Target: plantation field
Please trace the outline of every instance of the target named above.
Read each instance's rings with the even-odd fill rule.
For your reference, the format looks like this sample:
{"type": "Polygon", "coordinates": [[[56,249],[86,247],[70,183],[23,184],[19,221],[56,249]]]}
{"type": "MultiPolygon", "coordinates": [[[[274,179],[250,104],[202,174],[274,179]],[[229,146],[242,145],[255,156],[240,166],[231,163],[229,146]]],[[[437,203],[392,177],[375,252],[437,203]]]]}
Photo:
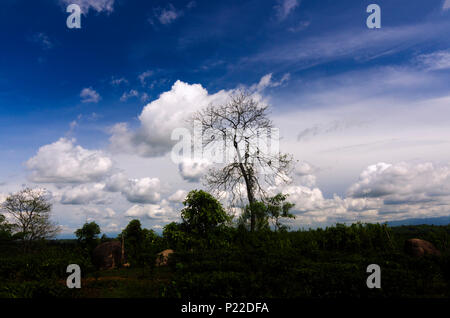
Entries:
{"type": "Polygon", "coordinates": [[[2,247],[0,255],[0,296],[16,298],[41,297],[110,298],[185,298],[189,297],[248,298],[256,297],[275,298],[325,298],[348,297],[360,298],[381,297],[407,297],[450,298],[450,255],[449,248],[450,226],[413,226],[389,228],[384,225],[366,225],[357,224],[350,226],[339,225],[325,229],[289,232],[276,232],[270,231],[255,233],[233,229],[223,229],[208,241],[176,240],[160,237],[159,248],[171,247],[177,252],[171,257],[168,266],[155,267],[152,255],[152,262],[136,263],[129,268],[121,268],[99,271],[93,265],[87,252],[74,241],[44,242],[29,252],[22,252],[20,244],[11,242],[2,247]],[[403,241],[412,237],[427,239],[443,252],[441,257],[431,256],[415,258],[403,252],[403,241]],[[82,271],[81,289],[68,289],[65,283],[67,277],[66,268],[68,264],[79,264],[82,271]],[[378,264],[382,269],[381,289],[369,289],[366,284],[367,276],[366,269],[369,264],[378,264]]]}

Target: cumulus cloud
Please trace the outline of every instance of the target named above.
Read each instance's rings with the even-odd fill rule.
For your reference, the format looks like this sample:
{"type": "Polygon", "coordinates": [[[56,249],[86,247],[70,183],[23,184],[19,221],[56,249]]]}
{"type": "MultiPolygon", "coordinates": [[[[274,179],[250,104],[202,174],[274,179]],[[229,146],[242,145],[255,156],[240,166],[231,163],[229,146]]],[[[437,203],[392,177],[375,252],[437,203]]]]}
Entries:
{"type": "MultiPolygon", "coordinates": [[[[170,196],[168,197],[168,201],[176,203],[181,203],[185,200],[188,193],[187,191],[183,190],[178,190],[170,196]]],[[[1,201],[1,197],[0,195],[0,199],[1,201]]]]}
{"type": "Polygon", "coordinates": [[[166,200],[162,200],[160,204],[138,205],[133,206],[125,212],[125,216],[132,218],[142,218],[144,217],[149,219],[153,219],[157,220],[161,222],[170,222],[178,219],[179,217],[173,209],[166,200]]]}
{"type": "Polygon", "coordinates": [[[299,162],[295,167],[294,172],[297,177],[298,175],[299,182],[300,184],[308,187],[312,187],[316,185],[316,177],[313,173],[317,172],[317,168],[311,165],[310,163],[306,162],[299,162]]]}
{"type": "Polygon", "coordinates": [[[86,216],[88,217],[88,221],[94,221],[100,219],[110,219],[116,216],[116,212],[111,208],[107,207],[108,208],[90,207],[83,207],[82,209],[82,213],[86,216]]]}
{"type": "Polygon", "coordinates": [[[142,178],[140,179],[129,179],[126,185],[122,190],[122,192],[126,197],[129,202],[136,203],[155,203],[160,200],[161,196],[159,192],[161,187],[159,178],[142,178]]]}
{"type": "Polygon", "coordinates": [[[159,201],[161,197],[160,190],[161,192],[161,181],[157,178],[147,178],[131,179],[126,176],[124,172],[119,172],[108,177],[105,181],[105,190],[111,192],[121,192],[126,198],[129,202],[134,203],[155,203],[159,201]]]}
{"type": "Polygon", "coordinates": [[[412,163],[402,162],[395,164],[389,164],[381,162],[370,166],[360,174],[359,181],[350,187],[348,194],[350,197],[361,198],[369,197],[376,198],[383,198],[385,203],[390,204],[402,204],[426,202],[437,201],[441,201],[443,197],[450,197],[450,165],[445,165],[439,166],[430,162],[420,163],[412,163]]]}
{"type": "MultiPolygon", "coordinates": [[[[281,192],[288,195],[288,200],[295,204],[293,212],[296,216],[296,220],[290,220],[286,222],[297,227],[312,226],[320,226],[332,224],[338,222],[344,223],[365,222],[383,222],[411,218],[447,216],[450,209],[450,164],[442,165],[437,165],[430,162],[414,163],[400,162],[395,164],[381,163],[368,166],[361,174],[358,181],[351,185],[346,196],[342,197],[335,194],[330,198],[326,198],[318,187],[314,184],[305,185],[296,183],[269,188],[268,193],[272,195],[281,192]]],[[[296,176],[313,176],[314,169],[308,164],[299,164],[296,169],[296,176]]]]}
{"type": "Polygon", "coordinates": [[[88,184],[86,185],[80,185],[71,187],[63,190],[60,196],[60,200],[59,201],[63,204],[77,205],[94,204],[104,204],[109,202],[105,191],[104,193],[104,184],[88,184]]]}
{"type": "Polygon", "coordinates": [[[60,0],[61,3],[66,7],[71,4],[76,4],[80,6],[81,11],[83,14],[87,14],[91,9],[98,12],[105,12],[109,14],[109,13],[113,12],[114,8],[114,1],[116,0],[60,0]]]}
{"type": "Polygon", "coordinates": [[[146,105],[139,117],[140,127],[135,131],[130,131],[125,123],[116,124],[111,130],[112,135],[110,139],[112,151],[135,153],[145,157],[159,156],[168,153],[177,141],[171,140],[171,136],[174,129],[188,126],[187,119],[196,111],[212,103],[220,103],[226,101],[229,93],[225,91],[220,91],[214,94],[210,94],[199,84],[188,84],[181,81],[176,81],[170,91],[165,92],[159,96],[159,98],[146,105]]]}
{"type": "Polygon", "coordinates": [[[99,94],[91,87],[87,88],[85,88],[81,90],[80,96],[82,99],[82,103],[91,103],[89,102],[95,103],[99,102],[101,98],[99,94]]]}
{"type": "Polygon", "coordinates": [[[179,164],[178,169],[179,167],[179,172],[183,179],[190,182],[198,182],[201,178],[208,170],[211,166],[212,165],[208,162],[204,160],[197,160],[185,159],[184,161],[179,164]]]}
{"type": "Polygon", "coordinates": [[[26,163],[27,168],[31,171],[30,180],[40,183],[83,183],[97,181],[105,177],[111,170],[113,166],[112,160],[101,151],[97,150],[89,150],[75,144],[76,140],[71,139],[62,138],[51,144],[40,147],[36,155],[28,160],[26,163]]]}
{"type": "Polygon", "coordinates": [[[276,14],[278,19],[280,20],[284,20],[293,10],[299,6],[300,2],[299,0],[278,0],[278,4],[275,7],[276,14]]]}

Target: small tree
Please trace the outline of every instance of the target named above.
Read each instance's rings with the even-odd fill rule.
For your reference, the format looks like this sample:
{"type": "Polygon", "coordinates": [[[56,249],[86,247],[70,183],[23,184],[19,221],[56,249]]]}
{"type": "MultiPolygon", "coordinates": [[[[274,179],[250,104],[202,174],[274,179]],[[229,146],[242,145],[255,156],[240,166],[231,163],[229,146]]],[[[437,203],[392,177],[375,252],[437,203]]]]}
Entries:
{"type": "Polygon", "coordinates": [[[127,257],[130,262],[136,264],[141,265],[141,255],[143,247],[143,242],[145,235],[145,233],[141,227],[140,220],[135,219],[130,221],[126,228],[121,232],[121,238],[123,237],[124,242],[124,246],[127,257]]]}
{"type": "Polygon", "coordinates": [[[99,242],[99,238],[98,237],[101,232],[100,226],[97,223],[93,222],[88,223],[86,222],[83,226],[82,228],[78,229],[74,232],[77,237],[78,241],[83,247],[87,248],[89,252],[91,252],[99,242]]]}
{"type": "Polygon", "coordinates": [[[29,246],[34,241],[53,238],[60,231],[59,227],[50,221],[51,204],[48,199],[45,190],[26,188],[18,192],[9,196],[0,206],[1,210],[11,215],[13,220],[12,224],[19,237],[23,240],[25,248],[29,246]]]}
{"type": "Polygon", "coordinates": [[[8,223],[7,223],[6,219],[4,215],[0,214],[0,242],[4,241],[8,241],[12,239],[12,225],[8,223]]]}
{"type": "Polygon", "coordinates": [[[252,212],[255,219],[254,229],[255,231],[270,230],[269,221],[269,217],[267,211],[267,206],[262,202],[258,201],[246,206],[243,212],[239,218],[238,223],[239,226],[248,230],[250,229],[250,223],[252,212]]]}
{"type": "Polygon", "coordinates": [[[251,210],[255,216],[255,230],[266,230],[270,229],[270,222],[275,230],[286,230],[287,226],[281,223],[281,218],[295,218],[295,216],[289,212],[295,205],[286,201],[287,196],[280,193],[263,201],[254,202],[251,207],[247,205],[239,220],[239,225],[248,228],[249,226],[249,221],[251,217],[251,210]]]}
{"type": "Polygon", "coordinates": [[[201,190],[193,190],[188,194],[186,199],[183,203],[185,207],[181,212],[181,216],[188,230],[189,231],[202,237],[205,237],[217,228],[226,224],[226,223],[231,221],[231,218],[222,207],[221,203],[210,194],[201,190]]]}

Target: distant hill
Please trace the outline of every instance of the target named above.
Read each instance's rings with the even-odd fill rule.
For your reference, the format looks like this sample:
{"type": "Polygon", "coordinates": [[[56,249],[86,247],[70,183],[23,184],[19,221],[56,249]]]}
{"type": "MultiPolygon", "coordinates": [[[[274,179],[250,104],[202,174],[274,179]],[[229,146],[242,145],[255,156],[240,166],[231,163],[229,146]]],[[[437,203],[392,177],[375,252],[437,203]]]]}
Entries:
{"type": "Polygon", "coordinates": [[[446,225],[450,224],[450,216],[442,216],[444,217],[426,218],[414,218],[396,221],[393,221],[387,222],[388,226],[395,227],[393,226],[412,225],[446,225]]]}

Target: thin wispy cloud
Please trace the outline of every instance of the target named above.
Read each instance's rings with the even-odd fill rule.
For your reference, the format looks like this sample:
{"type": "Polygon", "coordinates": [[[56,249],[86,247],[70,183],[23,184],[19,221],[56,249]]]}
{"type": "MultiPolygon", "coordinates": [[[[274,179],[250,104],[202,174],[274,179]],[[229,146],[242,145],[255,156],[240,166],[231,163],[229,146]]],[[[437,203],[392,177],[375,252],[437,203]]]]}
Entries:
{"type": "Polygon", "coordinates": [[[275,7],[276,15],[279,20],[283,20],[300,5],[300,0],[278,0],[278,4],[275,7]]]}
{"type": "Polygon", "coordinates": [[[439,37],[442,31],[447,30],[450,26],[450,22],[446,22],[409,25],[398,27],[385,27],[375,32],[368,34],[365,30],[359,31],[347,29],[334,32],[319,36],[310,36],[301,41],[290,42],[263,50],[253,56],[243,58],[241,62],[244,64],[249,63],[284,63],[291,64],[295,63],[301,69],[306,68],[330,61],[349,58],[361,61],[373,59],[373,57],[391,55],[411,48],[412,47],[439,37]]]}
{"type": "Polygon", "coordinates": [[[146,82],[147,78],[151,77],[153,75],[153,71],[149,70],[148,70],[144,72],[139,75],[138,76],[139,81],[140,81],[142,86],[145,86],[146,84],[146,82]]]}
{"type": "Polygon", "coordinates": [[[91,9],[97,12],[101,12],[112,13],[114,10],[114,4],[115,0],[59,0],[62,5],[63,3],[64,7],[64,8],[69,5],[72,4],[76,4],[80,6],[81,11],[83,14],[87,14],[91,9]]]}
{"type": "Polygon", "coordinates": [[[446,11],[446,10],[450,9],[450,0],[445,0],[445,2],[443,4],[442,10],[446,11]]]}
{"type": "Polygon", "coordinates": [[[112,77],[111,82],[112,85],[117,86],[121,85],[122,84],[128,84],[128,80],[126,80],[126,79],[122,77],[118,78],[112,77]]]}
{"type": "Polygon", "coordinates": [[[97,103],[100,101],[101,97],[92,87],[88,87],[90,88],[85,88],[81,91],[80,96],[82,99],[81,101],[84,103],[97,103]]]}
{"type": "Polygon", "coordinates": [[[30,39],[30,41],[39,45],[42,49],[47,50],[51,49],[55,46],[54,45],[50,39],[49,36],[42,32],[41,32],[34,34],[30,39]]]}
{"type": "Polygon", "coordinates": [[[418,56],[416,59],[418,63],[426,69],[429,70],[439,70],[450,69],[450,50],[446,50],[448,51],[440,51],[427,54],[423,54],[418,56]]]}
{"type": "Polygon", "coordinates": [[[133,89],[132,89],[128,92],[124,92],[120,99],[120,101],[124,102],[126,101],[130,98],[137,97],[139,96],[139,92],[133,89]]]}
{"type": "Polygon", "coordinates": [[[168,7],[162,8],[158,7],[153,10],[153,17],[149,18],[148,21],[153,25],[154,25],[156,21],[163,25],[168,25],[172,23],[184,14],[185,13],[181,10],[176,9],[170,2],[167,6],[168,7]]]}

